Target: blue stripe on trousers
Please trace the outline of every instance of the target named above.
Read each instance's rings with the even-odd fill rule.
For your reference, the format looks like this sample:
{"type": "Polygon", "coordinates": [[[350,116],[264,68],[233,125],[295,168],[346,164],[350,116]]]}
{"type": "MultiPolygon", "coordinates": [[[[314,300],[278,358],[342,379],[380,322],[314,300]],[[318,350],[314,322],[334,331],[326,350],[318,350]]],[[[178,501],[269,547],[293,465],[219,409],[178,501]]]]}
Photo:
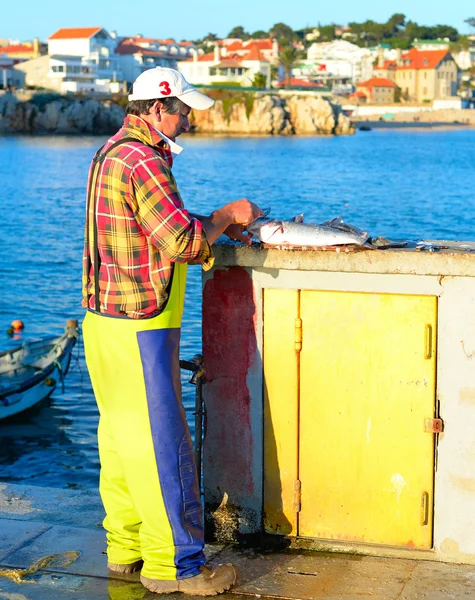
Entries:
{"type": "Polygon", "coordinates": [[[175,548],[175,562],[177,569],[177,579],[184,579],[200,574],[200,566],[205,563],[205,556],[203,552],[204,538],[200,492],[191,438],[181,397],[181,389],[179,357],[180,328],[174,329],[161,329],[138,332],[137,336],[142,361],[152,435],[162,493],[173,536],[175,548]]]}

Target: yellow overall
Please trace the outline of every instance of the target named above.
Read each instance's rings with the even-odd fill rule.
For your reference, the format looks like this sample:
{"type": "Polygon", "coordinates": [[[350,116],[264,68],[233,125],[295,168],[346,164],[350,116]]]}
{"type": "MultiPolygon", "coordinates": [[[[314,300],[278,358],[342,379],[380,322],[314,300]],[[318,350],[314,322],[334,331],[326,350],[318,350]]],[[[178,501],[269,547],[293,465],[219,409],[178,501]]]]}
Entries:
{"type": "Polygon", "coordinates": [[[160,315],[147,319],[116,318],[88,311],[83,324],[86,360],[100,414],[98,435],[101,466],[100,491],[106,513],[104,524],[107,534],[109,563],[130,564],[142,558],[145,562],[141,573],[148,578],[170,580],[187,578],[200,574],[200,567],[205,561],[203,550],[204,541],[200,494],[191,440],[181,399],[179,360],[179,345],[186,281],[187,265],[175,264],[172,284],[168,303],[160,315]]]}

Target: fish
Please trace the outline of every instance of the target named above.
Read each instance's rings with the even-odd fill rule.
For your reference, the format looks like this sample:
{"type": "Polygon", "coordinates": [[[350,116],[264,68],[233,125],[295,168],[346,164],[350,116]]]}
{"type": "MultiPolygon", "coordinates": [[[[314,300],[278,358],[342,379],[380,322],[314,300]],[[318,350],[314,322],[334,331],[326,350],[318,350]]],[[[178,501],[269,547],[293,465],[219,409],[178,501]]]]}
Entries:
{"type": "Polygon", "coordinates": [[[342,245],[356,245],[361,246],[365,244],[369,238],[368,233],[347,224],[339,217],[320,225],[311,223],[307,224],[303,222],[305,216],[299,215],[290,220],[284,220],[260,217],[247,226],[247,231],[260,242],[270,245],[300,247],[316,247],[342,245]]]}

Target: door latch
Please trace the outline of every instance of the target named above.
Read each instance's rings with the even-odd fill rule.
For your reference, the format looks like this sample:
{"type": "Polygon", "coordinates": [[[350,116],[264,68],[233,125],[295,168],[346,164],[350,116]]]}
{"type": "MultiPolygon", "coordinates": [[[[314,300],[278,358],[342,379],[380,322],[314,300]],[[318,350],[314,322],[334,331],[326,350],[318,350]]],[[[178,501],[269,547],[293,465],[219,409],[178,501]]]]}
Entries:
{"type": "Polygon", "coordinates": [[[430,433],[439,433],[443,432],[444,426],[442,419],[438,418],[426,418],[425,421],[424,427],[424,431],[430,433]]]}

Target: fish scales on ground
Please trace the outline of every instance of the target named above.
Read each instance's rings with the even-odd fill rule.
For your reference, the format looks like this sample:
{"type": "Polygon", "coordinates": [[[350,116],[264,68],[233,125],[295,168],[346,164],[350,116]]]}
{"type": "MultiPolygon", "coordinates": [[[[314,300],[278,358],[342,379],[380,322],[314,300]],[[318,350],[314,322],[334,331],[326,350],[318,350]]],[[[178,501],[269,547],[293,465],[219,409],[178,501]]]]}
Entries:
{"type": "Polygon", "coordinates": [[[247,227],[248,232],[252,234],[255,239],[266,244],[278,246],[307,247],[317,247],[341,245],[356,245],[361,246],[365,244],[369,238],[368,234],[348,224],[344,224],[341,218],[334,219],[321,225],[303,223],[303,215],[299,215],[291,220],[272,219],[267,217],[257,219],[247,227]]]}

